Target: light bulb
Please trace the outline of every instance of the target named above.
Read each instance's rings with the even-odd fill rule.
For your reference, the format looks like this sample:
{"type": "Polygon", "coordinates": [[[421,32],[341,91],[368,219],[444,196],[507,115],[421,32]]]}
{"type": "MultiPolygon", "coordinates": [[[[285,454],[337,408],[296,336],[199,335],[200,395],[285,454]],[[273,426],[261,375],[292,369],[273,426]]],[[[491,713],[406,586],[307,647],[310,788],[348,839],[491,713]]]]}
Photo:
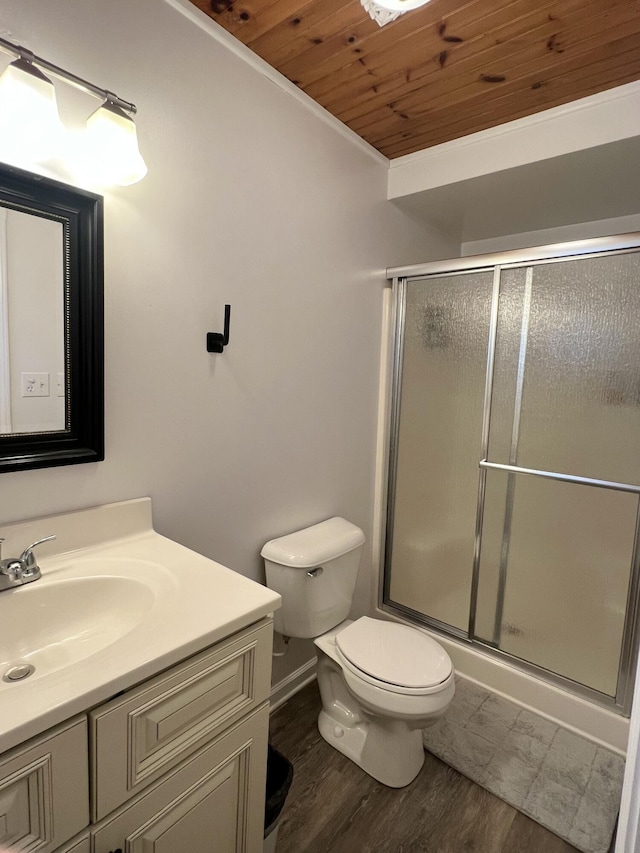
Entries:
{"type": "Polygon", "coordinates": [[[19,165],[28,166],[49,159],[57,154],[64,134],[64,129],[59,117],[54,86],[48,78],[31,63],[21,58],[9,64],[0,76],[0,159],[19,165]]]}

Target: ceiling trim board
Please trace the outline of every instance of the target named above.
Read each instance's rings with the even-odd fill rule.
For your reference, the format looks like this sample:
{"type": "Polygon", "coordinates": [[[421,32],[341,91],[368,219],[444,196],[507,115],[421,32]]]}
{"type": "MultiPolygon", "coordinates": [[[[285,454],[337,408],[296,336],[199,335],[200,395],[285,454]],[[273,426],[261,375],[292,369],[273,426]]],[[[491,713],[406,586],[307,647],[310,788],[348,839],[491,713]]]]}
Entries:
{"type": "Polygon", "coordinates": [[[640,80],[600,93],[410,154],[391,159],[389,171],[388,199],[396,199],[418,192],[490,173],[640,135],[640,80]]]}

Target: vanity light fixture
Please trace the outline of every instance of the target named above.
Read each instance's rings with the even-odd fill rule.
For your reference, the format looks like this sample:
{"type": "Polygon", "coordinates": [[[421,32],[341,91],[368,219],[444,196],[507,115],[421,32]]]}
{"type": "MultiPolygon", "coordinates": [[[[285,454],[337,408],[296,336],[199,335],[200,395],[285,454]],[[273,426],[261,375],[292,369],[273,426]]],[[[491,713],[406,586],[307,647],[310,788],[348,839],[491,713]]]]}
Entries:
{"type": "Polygon", "coordinates": [[[372,19],[382,26],[396,19],[402,14],[426,4],[430,0],[361,0],[361,4],[369,14],[372,19]]]}
{"type": "Polygon", "coordinates": [[[85,130],[75,136],[74,143],[69,146],[72,155],[71,170],[78,162],[83,176],[105,183],[127,186],[143,178],[147,169],[138,147],[136,129],[132,116],[137,112],[135,105],[35,55],[23,47],[0,37],[0,49],[17,57],[0,75],[0,157],[15,165],[29,167],[58,155],[64,157],[62,146],[64,128],[58,114],[54,85],[39,69],[44,69],[52,75],[103,101],[102,105],[89,117],[85,130]]]}

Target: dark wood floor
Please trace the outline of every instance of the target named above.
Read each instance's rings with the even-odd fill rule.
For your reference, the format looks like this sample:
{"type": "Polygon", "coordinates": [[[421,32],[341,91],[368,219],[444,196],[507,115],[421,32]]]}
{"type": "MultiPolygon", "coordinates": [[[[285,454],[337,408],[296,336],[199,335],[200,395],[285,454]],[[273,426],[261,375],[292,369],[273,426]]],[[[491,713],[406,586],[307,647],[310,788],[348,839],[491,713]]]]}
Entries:
{"type": "Polygon", "coordinates": [[[271,720],[271,743],[294,763],[294,780],[280,822],[276,853],[439,853],[577,853],[574,848],[428,753],[418,778],[407,788],[395,790],[379,784],[324,741],[317,731],[317,716],[321,706],[317,683],[313,682],[274,713],[271,720]]]}

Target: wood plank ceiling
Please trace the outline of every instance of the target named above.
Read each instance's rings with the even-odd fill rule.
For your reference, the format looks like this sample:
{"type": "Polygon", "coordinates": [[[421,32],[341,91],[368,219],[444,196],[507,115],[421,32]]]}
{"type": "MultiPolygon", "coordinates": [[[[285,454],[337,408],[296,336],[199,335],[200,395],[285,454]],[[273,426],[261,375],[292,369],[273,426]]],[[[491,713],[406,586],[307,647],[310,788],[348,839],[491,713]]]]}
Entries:
{"type": "Polygon", "coordinates": [[[357,0],[191,0],[194,4],[386,156],[394,158],[581,98],[640,78],[640,0],[435,0],[379,28],[357,0]]]}

